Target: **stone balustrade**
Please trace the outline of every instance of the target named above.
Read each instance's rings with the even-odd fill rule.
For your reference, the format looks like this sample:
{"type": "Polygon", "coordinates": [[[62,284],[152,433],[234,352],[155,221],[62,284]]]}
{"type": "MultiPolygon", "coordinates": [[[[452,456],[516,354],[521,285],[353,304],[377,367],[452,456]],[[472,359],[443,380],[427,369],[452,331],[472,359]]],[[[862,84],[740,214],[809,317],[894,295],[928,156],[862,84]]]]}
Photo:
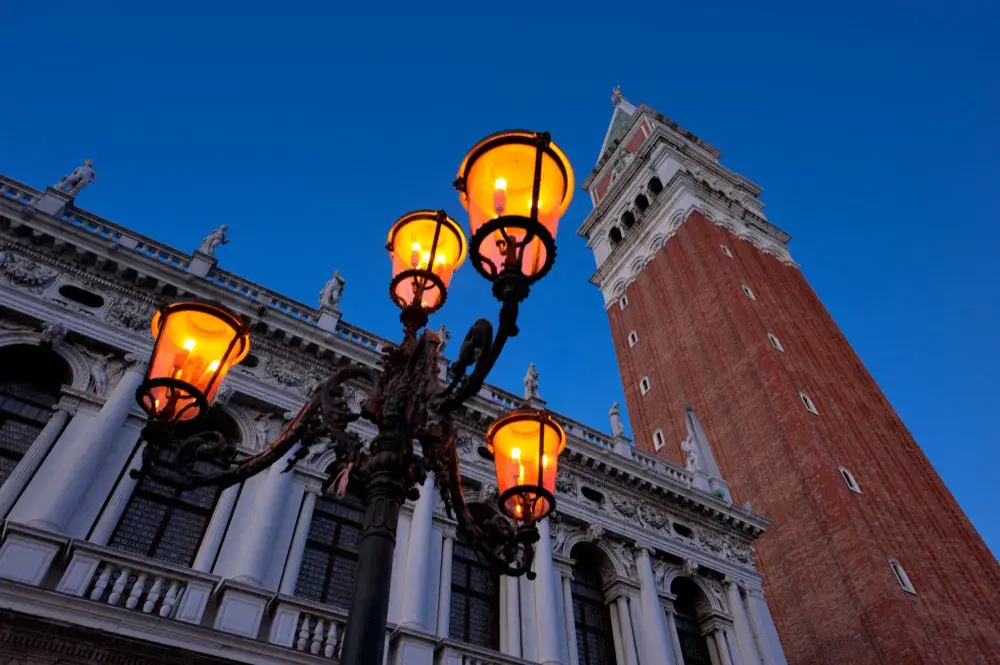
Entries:
{"type": "Polygon", "coordinates": [[[17,201],[27,205],[37,201],[41,195],[38,191],[20,184],[8,178],[0,176],[0,194],[9,199],[17,201]]]}
{"type": "Polygon", "coordinates": [[[292,596],[279,594],[273,602],[275,606],[270,632],[268,639],[270,643],[329,659],[338,659],[343,642],[347,611],[292,596]]]}
{"type": "Polygon", "coordinates": [[[200,624],[213,590],[220,578],[186,568],[148,559],[84,541],[73,541],[70,547],[69,560],[54,591],[142,613],[194,624],[200,624]]]}

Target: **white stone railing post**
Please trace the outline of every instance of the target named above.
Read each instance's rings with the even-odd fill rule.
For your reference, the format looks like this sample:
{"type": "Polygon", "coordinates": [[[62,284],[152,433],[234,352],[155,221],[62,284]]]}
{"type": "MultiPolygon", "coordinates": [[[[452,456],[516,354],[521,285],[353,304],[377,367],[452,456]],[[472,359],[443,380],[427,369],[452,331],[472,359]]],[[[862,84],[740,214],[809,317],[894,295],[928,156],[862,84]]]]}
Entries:
{"type": "Polygon", "coordinates": [[[10,511],[16,501],[44,460],[64,430],[75,410],[63,403],[59,403],[53,407],[55,411],[6,481],[0,488],[0,518],[5,517],[10,511]]]}

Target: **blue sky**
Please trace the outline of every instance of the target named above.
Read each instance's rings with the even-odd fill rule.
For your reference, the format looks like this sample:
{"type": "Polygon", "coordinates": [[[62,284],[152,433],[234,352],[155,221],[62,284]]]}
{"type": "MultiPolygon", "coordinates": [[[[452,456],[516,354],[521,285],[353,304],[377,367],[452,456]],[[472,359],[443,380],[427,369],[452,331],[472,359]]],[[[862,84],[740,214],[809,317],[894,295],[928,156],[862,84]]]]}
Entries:
{"type": "MultiPolygon", "coordinates": [[[[794,257],[994,552],[1000,551],[996,474],[1000,463],[1000,436],[997,432],[1000,306],[994,194],[1000,185],[1000,48],[990,30],[1000,24],[1000,12],[992,0],[840,2],[828,8],[721,0],[711,3],[467,3],[189,2],[151,3],[0,0],[4,93],[0,100],[0,172],[35,186],[53,182],[86,157],[94,158],[99,180],[78,199],[80,206],[190,252],[213,226],[229,223],[231,242],[217,253],[223,267],[311,304],[334,267],[347,277],[345,319],[386,336],[398,335],[397,312],[386,296],[390,265],[381,251],[389,225],[407,209],[443,207],[462,220],[451,182],[466,150],[481,136],[504,127],[547,129],[567,152],[580,180],[591,170],[611,112],[609,96],[615,84],[635,103],[645,102],[723,150],[722,163],[763,185],[769,220],[791,233],[794,257]]],[[[580,191],[560,228],[558,263],[522,309],[522,335],[509,346],[491,380],[516,391],[529,361],[538,364],[542,394],[554,409],[606,430],[608,406],[623,396],[600,294],[588,282],[594,262],[575,230],[591,206],[580,191]]],[[[487,284],[467,265],[456,276],[447,307],[436,317],[460,336],[475,317],[495,314],[487,284]]]]}

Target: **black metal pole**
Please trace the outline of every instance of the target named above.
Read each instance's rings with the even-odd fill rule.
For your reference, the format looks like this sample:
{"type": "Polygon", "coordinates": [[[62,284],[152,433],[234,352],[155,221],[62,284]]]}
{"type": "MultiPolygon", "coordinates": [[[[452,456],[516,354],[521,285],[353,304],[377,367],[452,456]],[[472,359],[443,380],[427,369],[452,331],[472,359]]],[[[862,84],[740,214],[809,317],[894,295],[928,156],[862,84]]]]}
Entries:
{"type": "Polygon", "coordinates": [[[406,493],[402,474],[395,464],[388,464],[383,468],[374,472],[368,482],[364,509],[363,528],[359,545],[358,562],[350,613],[347,620],[344,641],[340,661],[344,665],[380,665],[383,661],[384,646],[396,530],[400,508],[406,493]]]}

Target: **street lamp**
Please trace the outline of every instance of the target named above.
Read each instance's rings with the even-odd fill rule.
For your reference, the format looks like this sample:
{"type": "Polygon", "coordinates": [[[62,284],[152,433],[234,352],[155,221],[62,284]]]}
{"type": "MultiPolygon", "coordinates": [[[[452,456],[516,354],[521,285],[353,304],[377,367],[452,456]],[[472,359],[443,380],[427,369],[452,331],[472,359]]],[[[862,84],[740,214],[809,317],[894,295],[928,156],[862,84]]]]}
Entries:
{"type": "Polygon", "coordinates": [[[204,415],[228,369],[250,351],[249,328],[239,317],[220,305],[186,301],[162,307],[153,319],[154,351],[136,398],[150,418],[142,433],[145,443],[141,473],[186,489],[209,485],[225,487],[249,478],[288,456],[285,472],[318,448],[332,448],[336,455],[330,483],[353,485],[363,496],[364,512],[354,591],[340,661],[348,665],[369,665],[382,662],[397,519],[403,500],[419,498],[419,486],[432,470],[447,513],[456,519],[459,530],[480,558],[501,574],[534,577],[531,569],[539,522],[555,507],[556,462],[566,443],[565,433],[550,414],[525,405],[498,419],[487,431],[487,444],[495,459],[499,494],[497,505],[466,501],[459,472],[454,411],[479,391],[509,338],[517,335],[518,304],[528,296],[530,286],[549,271],[555,259],[557,224],[572,198],[573,177],[569,162],[547,134],[516,130],[494,134],[477,143],[463,161],[455,184],[469,216],[472,239],[468,244],[460,226],[443,211],[420,210],[403,215],[391,228],[386,245],[393,266],[388,295],[401,310],[404,338],[382,356],[381,371],[345,361],[313,389],[304,406],[275,440],[257,454],[245,454],[218,432],[203,432],[178,442],[173,436],[175,424],[204,415]],[[425,327],[430,314],[443,307],[451,279],[468,254],[478,272],[493,283],[493,294],[501,303],[496,334],[490,321],[480,318],[471,327],[449,369],[447,386],[439,378],[441,339],[425,327]],[[349,409],[345,387],[352,380],[373,386],[358,414],[349,409]],[[377,434],[367,447],[347,427],[361,417],[377,425],[377,434]]]}

